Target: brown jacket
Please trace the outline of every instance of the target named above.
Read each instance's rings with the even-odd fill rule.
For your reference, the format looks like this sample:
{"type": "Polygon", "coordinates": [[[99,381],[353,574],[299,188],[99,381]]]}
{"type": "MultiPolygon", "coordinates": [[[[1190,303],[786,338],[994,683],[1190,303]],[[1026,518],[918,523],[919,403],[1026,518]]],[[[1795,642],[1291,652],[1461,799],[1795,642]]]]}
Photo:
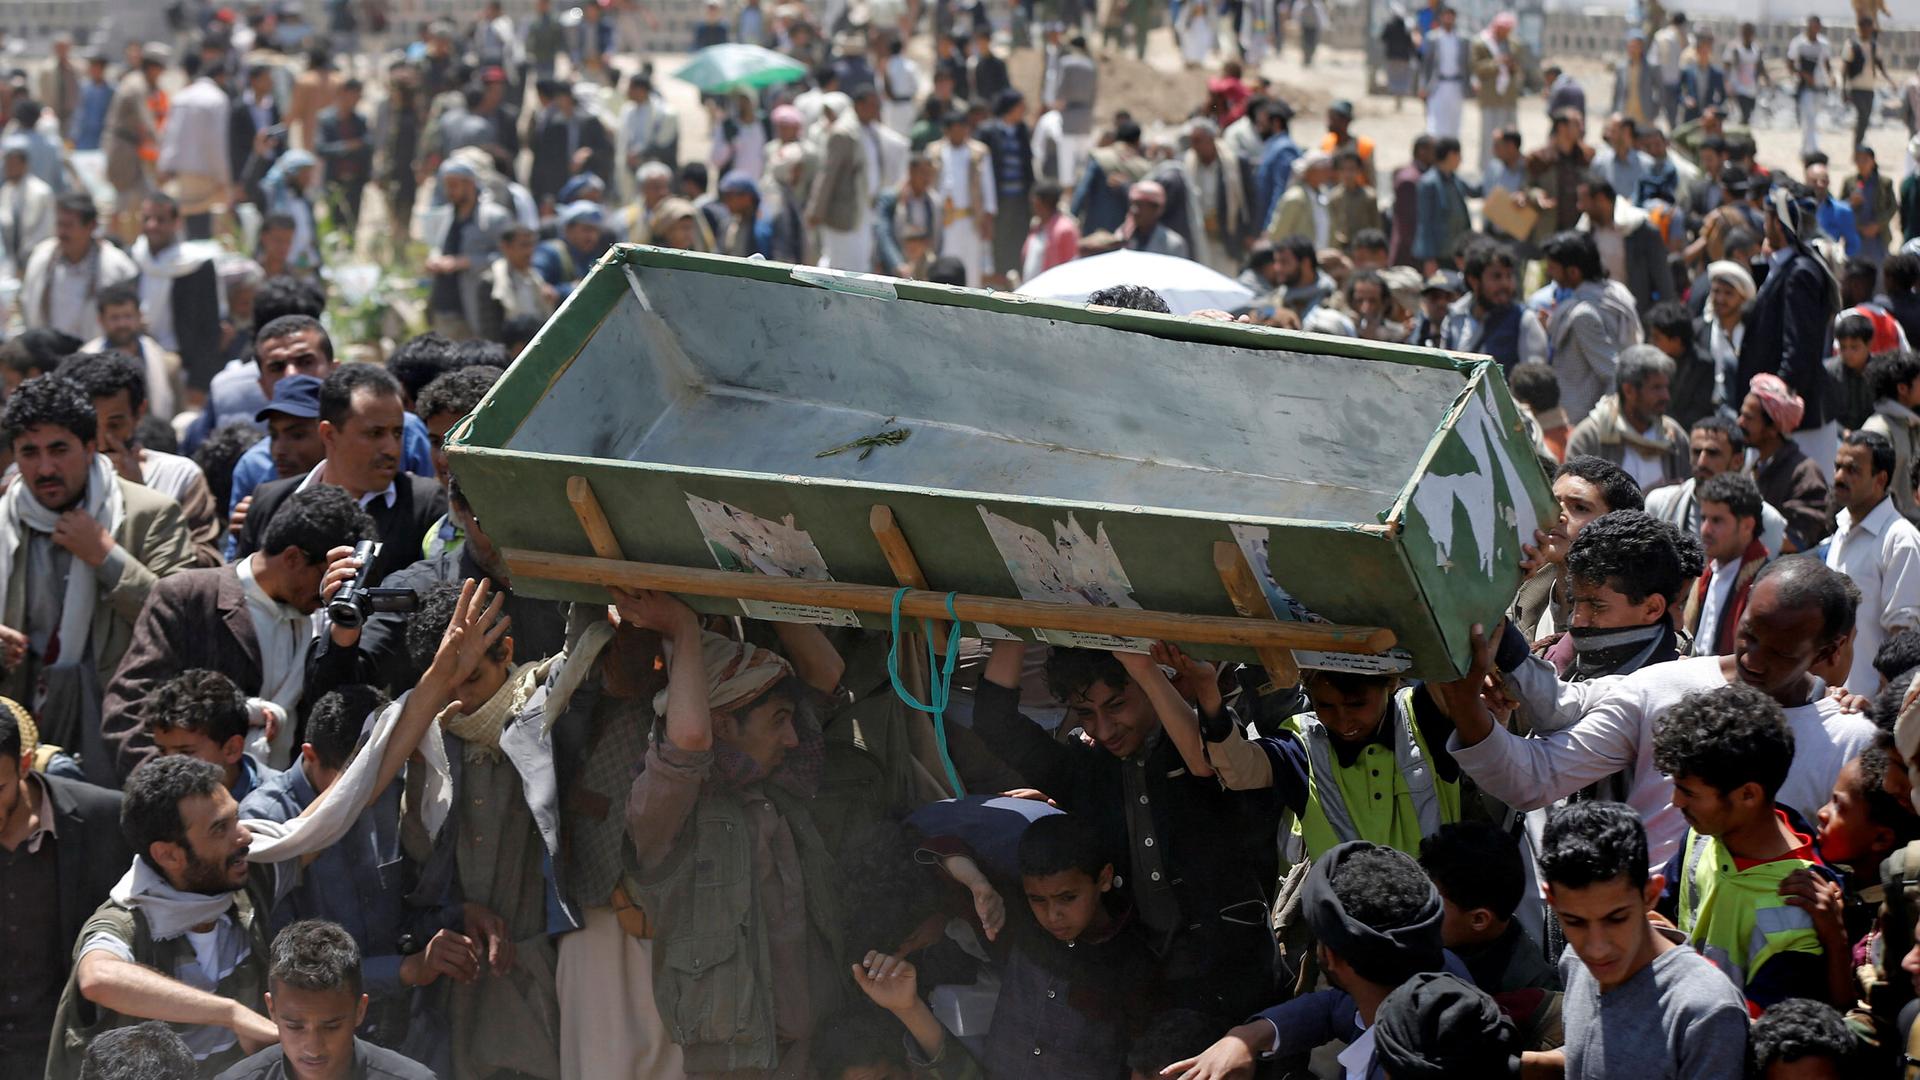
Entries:
{"type": "Polygon", "coordinates": [[[232,565],[215,568],[185,570],[155,584],[133,628],[131,642],[106,688],[101,729],[117,780],[123,783],[134,768],[157,753],[144,727],[146,701],[160,684],[187,669],[218,670],[245,691],[257,691],[263,677],[258,643],[237,570],[232,565]]]}
{"type": "Polygon", "coordinates": [[[157,145],[158,133],[147,100],[149,85],[143,74],[135,71],[125,74],[118,83],[110,102],[101,144],[106,149],[107,177],[116,192],[142,192],[150,183],[150,170],[140,151],[157,145]]]}
{"type": "MultiPolygon", "coordinates": [[[[128,558],[114,587],[97,590],[89,647],[95,657],[98,686],[106,686],[130,645],[136,620],[158,580],[190,567],[192,557],[189,533],[177,502],[145,486],[120,478],[125,506],[124,518],[112,536],[115,544],[128,558]]],[[[0,623],[17,628],[25,626],[27,558],[14,561],[14,578],[8,582],[6,611],[0,613],[0,623]]],[[[41,667],[33,657],[0,679],[0,692],[20,702],[33,701],[41,667]]],[[[43,740],[87,753],[98,734],[97,722],[90,731],[42,731],[43,740]]],[[[99,784],[103,774],[89,766],[89,779],[99,784]]],[[[94,572],[75,559],[74,572],[94,572]]]]}

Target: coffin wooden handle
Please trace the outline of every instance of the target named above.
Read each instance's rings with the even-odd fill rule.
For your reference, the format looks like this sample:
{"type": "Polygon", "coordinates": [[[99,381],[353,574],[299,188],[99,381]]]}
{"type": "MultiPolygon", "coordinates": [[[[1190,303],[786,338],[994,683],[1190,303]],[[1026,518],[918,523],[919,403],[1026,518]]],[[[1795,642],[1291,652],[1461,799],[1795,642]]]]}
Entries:
{"type": "MultiPolygon", "coordinates": [[[[920,590],[930,590],[930,584],[889,506],[876,504],[870,512],[870,527],[899,585],[920,590]]],[[[938,652],[946,649],[949,627],[945,621],[934,621],[933,626],[933,643],[938,652]]]]}
{"type": "Polygon", "coordinates": [[[567,482],[567,497],[596,555],[601,558],[618,560],[625,558],[616,537],[589,480],[583,476],[570,476],[567,482]]]}
{"type": "MultiPolygon", "coordinates": [[[[1396,639],[1391,629],[1085,606],[962,594],[954,599],[955,613],[964,621],[1023,627],[1149,638],[1194,644],[1375,654],[1391,649],[1396,639]]],[[[897,587],[790,578],[507,548],[502,552],[515,579],[541,579],[599,587],[664,590],[688,595],[822,606],[887,616],[897,587]]],[[[947,594],[916,589],[902,597],[902,615],[930,619],[947,618],[947,594]]]]}
{"type": "MultiPolygon", "coordinates": [[[[1218,541],[1214,545],[1214,565],[1226,591],[1235,608],[1243,618],[1276,620],[1248,560],[1237,543],[1218,541]]],[[[1276,647],[1259,647],[1255,650],[1275,689],[1289,689],[1300,681],[1300,670],[1290,650],[1276,647]]]]}

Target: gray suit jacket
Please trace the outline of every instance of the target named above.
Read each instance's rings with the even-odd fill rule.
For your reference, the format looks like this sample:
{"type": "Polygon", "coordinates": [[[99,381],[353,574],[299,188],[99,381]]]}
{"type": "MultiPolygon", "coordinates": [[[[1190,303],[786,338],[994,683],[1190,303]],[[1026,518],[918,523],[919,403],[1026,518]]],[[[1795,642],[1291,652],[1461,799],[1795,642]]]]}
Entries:
{"type": "MultiPolygon", "coordinates": [[[[1453,45],[1457,54],[1457,72],[1464,96],[1471,91],[1472,65],[1472,39],[1467,35],[1456,32],[1453,45]]],[[[1439,47],[1424,51],[1420,60],[1418,85],[1423,88],[1432,86],[1439,79],[1439,47]]]]}
{"type": "Polygon", "coordinates": [[[499,253],[498,238],[514,221],[510,210],[484,199],[478,203],[474,216],[461,226],[461,234],[451,254],[467,256],[470,260],[469,268],[458,275],[462,313],[470,327],[481,326],[481,296],[487,287],[486,278],[488,269],[499,253]]]}
{"type": "MultiPolygon", "coordinates": [[[[1659,106],[1662,100],[1662,90],[1657,66],[1643,60],[1638,75],[1640,101],[1650,118],[1659,112],[1659,106]]],[[[1615,65],[1614,84],[1610,112],[1624,112],[1628,97],[1629,64],[1623,60],[1615,65]]]]}
{"type": "Polygon", "coordinates": [[[237,570],[231,565],[215,568],[186,570],[155,583],[133,628],[130,643],[106,688],[101,727],[103,741],[113,756],[111,764],[116,785],[156,752],[144,726],[146,700],[160,684],[187,669],[218,670],[248,694],[257,693],[263,676],[258,641],[237,570]]]}
{"type": "Polygon", "coordinates": [[[842,232],[851,231],[860,225],[863,212],[871,200],[862,140],[867,137],[858,118],[850,109],[837,120],[829,131],[822,163],[809,199],[806,213],[809,220],[820,220],[826,227],[842,232]]]}
{"type": "Polygon", "coordinates": [[[1076,51],[1069,51],[1060,58],[1057,71],[1058,81],[1056,92],[1062,106],[1062,133],[1069,135],[1088,135],[1093,131],[1094,108],[1098,90],[1098,71],[1091,57],[1076,51]]]}

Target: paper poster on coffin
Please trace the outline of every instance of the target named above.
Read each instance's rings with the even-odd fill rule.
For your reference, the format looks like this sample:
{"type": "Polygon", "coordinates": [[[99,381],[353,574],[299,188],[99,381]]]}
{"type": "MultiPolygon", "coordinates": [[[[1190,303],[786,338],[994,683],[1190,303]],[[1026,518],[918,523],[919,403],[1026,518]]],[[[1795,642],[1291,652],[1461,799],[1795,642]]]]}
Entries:
{"type": "MultiPolygon", "coordinates": [[[[1053,521],[1054,538],[978,506],[978,512],[1022,598],[1030,601],[1138,609],[1142,606],[1132,597],[1133,587],[1102,526],[1098,525],[1090,536],[1070,511],[1065,522],[1053,521]]],[[[1154,642],[1149,639],[1036,628],[1034,632],[1040,640],[1058,646],[1147,653],[1154,642]]]]}
{"type": "MultiPolygon", "coordinates": [[[[1269,530],[1265,527],[1234,523],[1230,527],[1238,545],[1260,584],[1275,618],[1284,621],[1327,623],[1331,621],[1312,612],[1277,582],[1271,570],[1269,554],[1269,530]]],[[[1292,655],[1299,667],[1376,674],[1404,672],[1411,666],[1411,658],[1404,650],[1396,649],[1379,656],[1351,653],[1331,653],[1296,649],[1292,655]]]]}
{"type": "MultiPolygon", "coordinates": [[[[717,564],[722,570],[821,581],[833,581],[824,559],[807,532],[797,528],[791,515],[782,522],[761,518],[723,502],[709,500],[689,493],[686,497],[690,511],[717,564]]],[[[858,615],[852,611],[820,606],[739,599],[744,616],[757,619],[858,627],[858,615]]]]}

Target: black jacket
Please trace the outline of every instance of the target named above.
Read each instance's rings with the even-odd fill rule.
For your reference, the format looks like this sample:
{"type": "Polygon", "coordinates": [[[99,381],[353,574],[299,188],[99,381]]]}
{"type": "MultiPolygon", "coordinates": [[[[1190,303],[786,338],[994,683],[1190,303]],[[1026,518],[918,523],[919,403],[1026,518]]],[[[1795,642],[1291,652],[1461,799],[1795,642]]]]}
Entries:
{"type": "Polygon", "coordinates": [[[1833,278],[1813,253],[1804,248],[1795,248],[1791,257],[1770,270],[1748,311],[1736,386],[1743,398],[1753,376],[1777,373],[1805,403],[1805,411],[1797,431],[1820,428],[1827,418],[1823,392],[1827,381],[1824,363],[1832,344],[1831,327],[1838,307],[1833,278]]]}
{"type": "MultiPolygon", "coordinates": [[[[258,130],[251,111],[243,96],[234,96],[231,107],[228,138],[230,168],[233,173],[232,181],[237,184],[242,181],[258,130]]],[[[269,115],[273,124],[280,124],[283,119],[278,103],[269,104],[269,115]]],[[[261,203],[263,199],[256,183],[248,187],[247,196],[250,201],[261,203]]]]}
{"type": "Polygon", "coordinates": [[[126,872],[133,856],[120,826],[121,794],[83,782],[35,773],[47,790],[54,818],[59,904],[57,932],[62,943],[76,943],[82,927],[107,898],[113,886],[126,872]]]}
{"type": "MultiPolygon", "coordinates": [[[[527,186],[537,204],[557,197],[560,190],[577,171],[572,168],[568,148],[568,126],[565,118],[557,110],[547,109],[537,117],[529,137],[532,159],[527,186]]],[[[577,109],[575,115],[579,122],[577,146],[591,148],[591,159],[581,172],[592,171],[603,178],[612,176],[613,148],[607,132],[599,120],[584,109],[577,109]]]]}
{"type": "MultiPolygon", "coordinates": [[[[419,560],[427,532],[447,511],[446,495],[437,480],[402,472],[395,479],[395,496],[390,507],[375,499],[365,508],[377,526],[382,547],[368,581],[376,585],[395,572],[419,560]]],[[[253,494],[253,501],[237,545],[235,559],[250,555],[259,548],[266,527],[282,503],[299,489],[306,476],[293,476],[260,485],[253,494]]]]}
{"type": "Polygon", "coordinates": [[[1671,382],[1671,400],[1666,413],[1688,431],[1696,421],[1714,413],[1715,372],[1711,352],[1711,329],[1705,319],[1696,319],[1686,353],[1674,359],[1675,373],[1671,382]]]}
{"type": "MultiPolygon", "coordinates": [[[[363,683],[391,689],[396,694],[414,685],[424,673],[409,657],[405,640],[408,614],[382,612],[370,616],[363,625],[360,640],[352,650],[335,647],[329,635],[319,640],[308,670],[307,691],[310,698],[344,685],[363,683]]],[[[516,657],[535,661],[554,655],[565,645],[567,605],[508,592],[503,611],[511,618],[516,657]]],[[[385,579],[382,587],[411,589],[421,595],[440,585],[488,577],[464,546],[416,562],[385,579]]]]}
{"type": "Polygon", "coordinates": [[[224,367],[225,361],[220,339],[221,313],[220,293],[214,260],[208,259],[197,269],[174,280],[169,292],[179,356],[188,387],[203,390],[208,388],[214,375],[224,367]]]}
{"type": "Polygon", "coordinates": [[[1133,845],[1126,818],[1124,769],[1141,768],[1155,833],[1180,911],[1179,927],[1168,941],[1155,940],[1175,1001],[1222,1015],[1246,1016],[1272,997],[1274,939],[1267,929],[1267,911],[1278,873],[1276,839],[1281,804],[1272,790],[1227,791],[1214,779],[1191,776],[1171,739],[1163,736],[1147,751],[1144,764],[1123,761],[1073,735],[1062,742],[1018,713],[1018,692],[983,681],[977,691],[974,728],[988,746],[1035,788],[1047,792],[1063,810],[1091,819],[1122,877],[1129,875],[1133,845]]]}
{"type": "Polygon", "coordinates": [[[356,112],[342,115],[336,106],[320,110],[317,120],[318,136],[314,151],[325,163],[328,182],[349,186],[365,185],[371,179],[374,147],[367,121],[356,112]],[[356,140],[361,144],[356,148],[349,148],[349,143],[356,140]]]}

